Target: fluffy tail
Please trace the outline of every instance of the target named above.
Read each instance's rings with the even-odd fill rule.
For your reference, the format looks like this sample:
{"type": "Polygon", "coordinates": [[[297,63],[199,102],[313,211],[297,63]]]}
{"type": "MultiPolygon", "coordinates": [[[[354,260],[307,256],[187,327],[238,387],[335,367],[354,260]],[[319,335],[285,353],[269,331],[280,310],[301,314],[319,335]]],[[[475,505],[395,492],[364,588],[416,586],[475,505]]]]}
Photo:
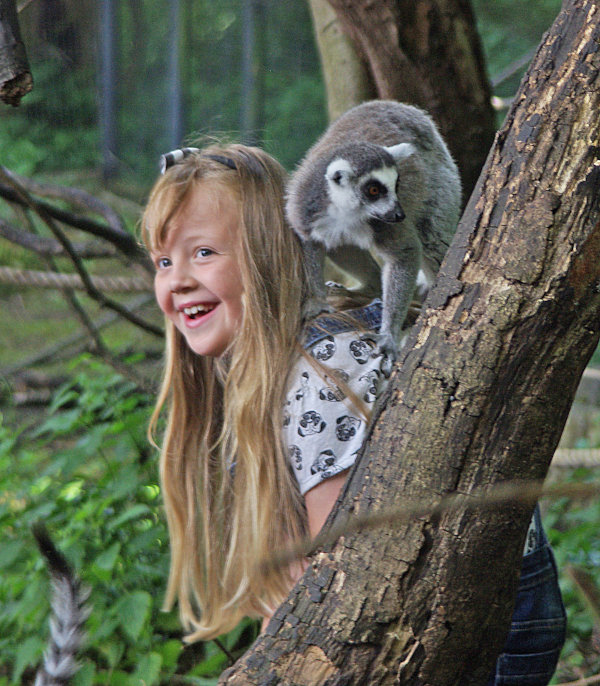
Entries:
{"type": "Polygon", "coordinates": [[[74,574],[65,557],[57,550],[43,524],[39,523],[33,527],[33,533],[40,550],[46,559],[51,576],[53,589],[51,605],[53,614],[50,620],[50,638],[44,657],[43,665],[39,668],[34,686],[65,686],[78,669],[76,658],[84,640],[83,625],[89,614],[89,609],[84,605],[90,592],[83,588],[80,581],[74,574]]]}

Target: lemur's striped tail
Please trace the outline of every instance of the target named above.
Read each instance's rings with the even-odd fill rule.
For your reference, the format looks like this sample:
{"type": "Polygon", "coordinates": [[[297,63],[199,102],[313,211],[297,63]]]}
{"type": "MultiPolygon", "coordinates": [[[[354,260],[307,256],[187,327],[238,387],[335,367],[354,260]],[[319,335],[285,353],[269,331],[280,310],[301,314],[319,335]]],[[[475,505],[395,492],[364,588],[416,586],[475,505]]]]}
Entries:
{"type": "Polygon", "coordinates": [[[80,581],[73,572],[66,559],[56,548],[43,524],[39,523],[33,527],[33,533],[40,550],[46,559],[52,580],[52,616],[50,620],[50,639],[44,656],[43,665],[39,668],[34,686],[65,686],[78,669],[77,656],[85,637],[83,626],[89,614],[89,609],[84,605],[90,592],[83,588],[80,581]]]}

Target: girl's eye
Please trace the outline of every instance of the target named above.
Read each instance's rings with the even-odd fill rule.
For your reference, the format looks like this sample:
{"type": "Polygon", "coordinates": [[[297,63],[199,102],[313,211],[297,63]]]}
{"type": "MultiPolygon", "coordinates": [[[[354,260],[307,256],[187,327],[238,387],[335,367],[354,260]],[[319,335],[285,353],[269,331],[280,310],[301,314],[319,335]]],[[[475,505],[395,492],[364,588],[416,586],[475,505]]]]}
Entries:
{"type": "Polygon", "coordinates": [[[156,265],[157,269],[164,269],[170,266],[171,262],[169,258],[165,257],[160,257],[156,259],[156,265]]]}
{"type": "Polygon", "coordinates": [[[208,248],[199,248],[196,253],[196,256],[203,257],[208,257],[214,253],[215,252],[208,248]]]}

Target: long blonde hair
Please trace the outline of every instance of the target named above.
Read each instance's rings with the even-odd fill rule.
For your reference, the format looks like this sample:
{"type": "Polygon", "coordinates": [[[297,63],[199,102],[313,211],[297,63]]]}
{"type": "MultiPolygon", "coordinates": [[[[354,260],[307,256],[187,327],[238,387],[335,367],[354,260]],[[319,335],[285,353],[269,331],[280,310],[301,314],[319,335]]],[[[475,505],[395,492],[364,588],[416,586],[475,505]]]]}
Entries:
{"type": "Polygon", "coordinates": [[[303,305],[307,292],[300,244],[284,219],[283,198],[286,175],[281,165],[260,149],[234,144],[208,147],[169,168],[153,187],[142,221],[143,240],[150,251],[159,249],[169,230],[169,222],[199,187],[238,202],[239,216],[237,255],[243,283],[243,315],[237,334],[221,358],[201,357],[192,352],[180,332],[166,320],[166,358],[162,386],[151,421],[150,434],[155,434],[159,415],[164,407],[168,408],[167,421],[161,447],[160,474],[170,536],[171,566],[164,607],[170,608],[177,599],[188,641],[212,638],[233,628],[244,615],[255,616],[271,612],[286,596],[292,583],[287,569],[261,574],[260,561],[305,534],[305,509],[282,442],[282,414],[288,374],[297,355],[303,305]],[[232,160],[235,169],[228,167],[219,156],[232,160]]]}

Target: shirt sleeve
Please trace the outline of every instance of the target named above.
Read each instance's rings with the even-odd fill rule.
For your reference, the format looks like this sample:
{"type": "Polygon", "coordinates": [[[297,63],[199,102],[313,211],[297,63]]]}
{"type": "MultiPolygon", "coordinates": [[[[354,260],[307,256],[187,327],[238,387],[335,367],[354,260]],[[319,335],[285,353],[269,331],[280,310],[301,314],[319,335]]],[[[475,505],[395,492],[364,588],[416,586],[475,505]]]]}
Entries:
{"type": "Polygon", "coordinates": [[[326,336],[306,351],[323,367],[320,373],[311,362],[303,357],[298,360],[290,376],[284,412],[283,435],[292,468],[303,494],[325,479],[329,478],[353,465],[364,440],[366,421],[360,410],[344,392],[339,380],[369,409],[383,389],[389,376],[389,359],[382,354],[377,345],[377,334],[360,334],[355,331],[326,336]]]}

